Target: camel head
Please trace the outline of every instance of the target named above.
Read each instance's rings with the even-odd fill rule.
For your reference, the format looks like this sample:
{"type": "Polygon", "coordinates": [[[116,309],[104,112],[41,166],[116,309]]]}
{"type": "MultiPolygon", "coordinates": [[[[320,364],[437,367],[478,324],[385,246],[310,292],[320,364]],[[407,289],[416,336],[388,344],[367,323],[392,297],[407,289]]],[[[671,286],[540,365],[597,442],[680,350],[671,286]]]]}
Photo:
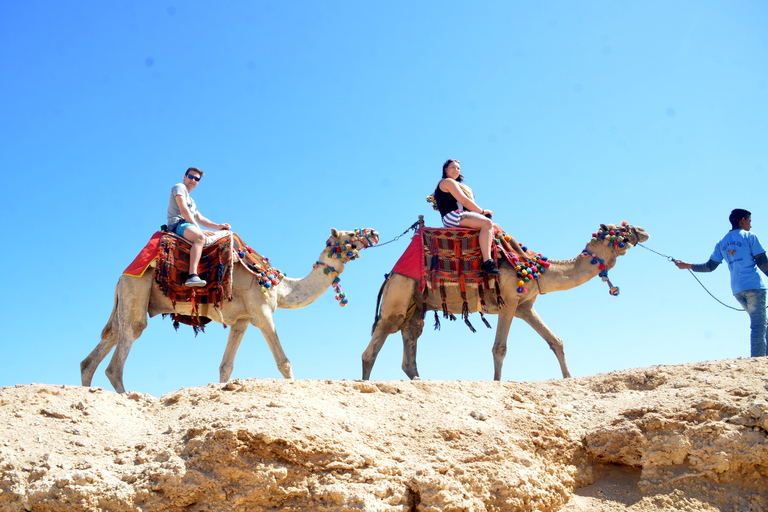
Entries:
{"type": "Polygon", "coordinates": [[[360,230],[348,231],[340,231],[332,228],[330,237],[326,243],[328,257],[332,259],[337,259],[344,263],[360,257],[359,251],[377,244],[378,242],[378,234],[375,230],[368,228],[360,230]]]}
{"type": "Polygon", "coordinates": [[[621,224],[601,224],[600,228],[597,232],[592,234],[592,238],[587,245],[588,250],[605,254],[607,258],[615,262],[615,257],[624,255],[628,249],[637,244],[647,241],[649,237],[648,233],[642,228],[638,226],[633,226],[623,221],[621,224]]]}

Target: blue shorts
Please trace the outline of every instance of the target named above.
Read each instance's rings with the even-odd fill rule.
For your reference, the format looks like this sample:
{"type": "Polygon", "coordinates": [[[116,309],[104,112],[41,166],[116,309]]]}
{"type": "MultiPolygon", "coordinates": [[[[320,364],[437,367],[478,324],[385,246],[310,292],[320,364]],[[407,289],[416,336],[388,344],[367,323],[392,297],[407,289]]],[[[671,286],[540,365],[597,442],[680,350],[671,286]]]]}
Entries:
{"type": "Polygon", "coordinates": [[[185,230],[189,227],[193,225],[193,224],[185,222],[181,222],[183,223],[178,224],[175,229],[174,232],[179,236],[183,237],[184,235],[185,230]]]}

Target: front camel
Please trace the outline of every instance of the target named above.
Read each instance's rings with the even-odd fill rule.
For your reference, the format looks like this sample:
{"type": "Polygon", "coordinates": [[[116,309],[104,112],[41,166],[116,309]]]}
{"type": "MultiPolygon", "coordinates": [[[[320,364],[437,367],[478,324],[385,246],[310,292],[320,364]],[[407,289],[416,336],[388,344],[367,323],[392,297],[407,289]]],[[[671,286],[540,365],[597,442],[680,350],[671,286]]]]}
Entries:
{"type": "MultiPolygon", "coordinates": [[[[215,310],[211,305],[197,305],[200,316],[231,326],[227,344],[219,369],[221,382],[226,382],[232,373],[235,356],[248,325],[253,325],[261,331],[272,353],[281,374],[286,378],[293,378],[291,365],[283,350],[275,329],[273,314],[277,308],[299,309],[312,303],[334,284],[348,262],[358,256],[358,251],[377,243],[378,234],[374,230],[354,231],[338,231],[333,228],[324,250],[308,275],[299,279],[285,277],[276,284],[264,291],[256,278],[238,262],[234,263],[233,274],[232,299],[223,301],[220,310],[215,310]]],[[[145,272],[142,277],[122,276],[117,283],[111,316],[103,330],[99,344],[80,364],[82,385],[90,386],[95,370],[114,347],[114,353],[105,373],[116,391],[124,393],[123,368],[132,345],[147,326],[147,318],[162,314],[191,315],[191,304],[178,302],[175,306],[156,286],[152,272],[145,272]]]]}
{"type": "MultiPolygon", "coordinates": [[[[486,313],[498,315],[498,322],[492,351],[494,363],[494,380],[501,381],[502,367],[507,350],[507,340],[512,320],[516,317],[525,321],[547,342],[557,358],[564,378],[570,377],[565,357],[563,342],[546,326],[533,307],[534,302],[540,294],[571,289],[581,285],[599,275],[607,276],[607,271],[615,265],[618,257],[625,254],[627,249],[650,238],[645,230],[636,226],[612,225],[602,225],[597,236],[592,238],[580,255],[573,259],[562,261],[549,260],[548,270],[522,292],[518,293],[519,279],[516,270],[509,265],[500,266],[499,284],[503,306],[488,300],[486,313]],[[602,236],[613,231],[626,233],[622,246],[607,242],[602,236]]],[[[402,369],[410,379],[419,379],[416,361],[417,343],[423,329],[426,311],[443,311],[443,305],[437,293],[428,293],[425,301],[418,280],[393,272],[385,281],[380,291],[377,307],[377,317],[374,323],[371,341],[362,356],[362,379],[369,380],[377,356],[388,336],[401,330],[404,345],[402,369]]],[[[468,288],[466,292],[466,301],[461,297],[458,285],[445,286],[447,312],[456,315],[462,314],[462,308],[467,303],[470,312],[477,312],[482,299],[477,292],[468,288]]]]}

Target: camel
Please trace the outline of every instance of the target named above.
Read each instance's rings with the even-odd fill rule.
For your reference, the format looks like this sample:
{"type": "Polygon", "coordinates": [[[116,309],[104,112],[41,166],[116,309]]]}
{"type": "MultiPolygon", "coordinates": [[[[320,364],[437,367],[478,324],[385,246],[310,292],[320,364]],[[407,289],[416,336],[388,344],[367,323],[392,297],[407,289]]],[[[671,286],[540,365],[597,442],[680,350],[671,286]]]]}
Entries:
{"type": "MultiPolygon", "coordinates": [[[[309,274],[299,279],[284,277],[279,283],[263,292],[257,277],[247,271],[240,262],[235,262],[233,270],[232,301],[224,300],[220,310],[205,304],[198,304],[199,315],[231,327],[226,348],[219,369],[220,382],[227,382],[231,375],[236,354],[249,323],[260,329],[284,378],[293,379],[291,365],[282,348],[276,332],[273,317],[276,308],[299,309],[311,304],[324,293],[344,270],[346,263],[358,256],[358,251],[373,245],[379,238],[374,230],[365,230],[363,235],[358,231],[339,231],[332,229],[323,252],[309,274]],[[345,252],[331,252],[332,248],[345,247],[345,252]]],[[[117,347],[105,372],[117,393],[124,393],[123,368],[131,346],[147,326],[147,317],[171,313],[189,315],[191,311],[190,303],[177,303],[175,309],[172,304],[155,285],[153,272],[145,272],[141,277],[121,276],[116,287],[113,310],[96,347],[80,364],[82,385],[90,386],[95,370],[112,348],[117,347]]]]}
{"type": "MultiPolygon", "coordinates": [[[[582,253],[574,259],[562,261],[549,260],[550,266],[539,278],[527,284],[524,293],[518,293],[519,279],[515,270],[505,259],[501,261],[499,281],[502,298],[506,305],[500,307],[493,301],[489,301],[487,313],[498,315],[498,323],[492,352],[494,361],[494,381],[501,381],[503,361],[507,351],[507,339],[512,320],[517,317],[525,321],[547,342],[557,358],[564,378],[571,377],[565,358],[563,342],[543,322],[533,307],[534,302],[540,294],[571,289],[585,283],[598,275],[601,271],[593,256],[582,257],[591,254],[604,261],[605,268],[610,269],[616,264],[618,256],[624,255],[631,246],[646,241],[650,237],[642,228],[634,226],[601,225],[600,231],[595,234],[582,253]],[[623,247],[616,247],[601,238],[601,233],[608,233],[612,230],[625,230],[628,235],[623,243],[623,247]]],[[[418,280],[393,272],[383,283],[377,304],[377,317],[372,330],[372,338],[362,357],[363,369],[362,380],[369,380],[377,356],[388,336],[401,330],[404,345],[402,369],[411,380],[420,379],[416,363],[417,342],[424,326],[424,317],[427,310],[442,311],[440,294],[431,292],[427,294],[426,310],[418,280]]],[[[448,313],[461,315],[462,301],[457,284],[446,284],[448,313]]],[[[470,313],[480,310],[477,290],[468,287],[467,296],[470,313]]],[[[618,294],[618,288],[611,287],[611,294],[618,294]]],[[[607,272],[603,272],[604,280],[607,280],[607,272]]]]}

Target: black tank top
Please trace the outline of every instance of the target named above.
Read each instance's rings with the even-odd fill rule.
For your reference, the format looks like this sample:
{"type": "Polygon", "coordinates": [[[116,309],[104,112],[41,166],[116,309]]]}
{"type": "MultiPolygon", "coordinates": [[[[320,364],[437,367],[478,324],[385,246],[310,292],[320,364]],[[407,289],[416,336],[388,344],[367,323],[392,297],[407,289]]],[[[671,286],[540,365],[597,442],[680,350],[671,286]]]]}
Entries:
{"type": "Polygon", "coordinates": [[[445,192],[440,189],[439,184],[435,191],[434,196],[442,219],[446,214],[447,214],[458,209],[459,205],[457,201],[451,193],[445,192]]]}

